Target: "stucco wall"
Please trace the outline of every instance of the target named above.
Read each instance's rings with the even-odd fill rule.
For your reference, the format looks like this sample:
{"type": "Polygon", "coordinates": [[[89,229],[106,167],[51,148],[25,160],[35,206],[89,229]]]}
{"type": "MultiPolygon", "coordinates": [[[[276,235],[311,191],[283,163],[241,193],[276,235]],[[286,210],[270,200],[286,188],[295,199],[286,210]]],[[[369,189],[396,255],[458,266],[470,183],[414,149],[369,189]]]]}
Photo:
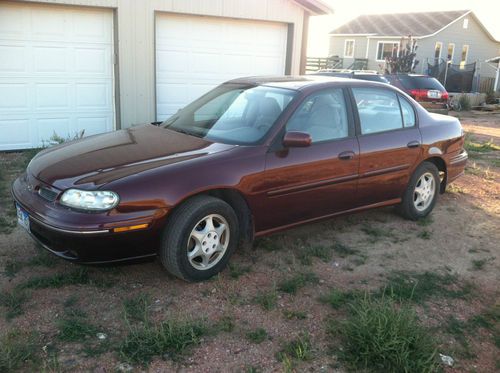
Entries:
{"type": "Polygon", "coordinates": [[[293,24],[293,36],[291,56],[291,74],[298,74],[300,70],[302,35],[305,10],[290,0],[131,0],[30,0],[31,3],[65,4],[71,5],[113,8],[115,13],[115,29],[117,33],[118,47],[117,59],[119,75],[119,90],[117,94],[120,109],[117,118],[122,128],[128,127],[134,124],[148,122],[155,120],[155,72],[154,68],[155,58],[155,12],[170,12],[184,14],[192,14],[279,22],[293,24]]]}

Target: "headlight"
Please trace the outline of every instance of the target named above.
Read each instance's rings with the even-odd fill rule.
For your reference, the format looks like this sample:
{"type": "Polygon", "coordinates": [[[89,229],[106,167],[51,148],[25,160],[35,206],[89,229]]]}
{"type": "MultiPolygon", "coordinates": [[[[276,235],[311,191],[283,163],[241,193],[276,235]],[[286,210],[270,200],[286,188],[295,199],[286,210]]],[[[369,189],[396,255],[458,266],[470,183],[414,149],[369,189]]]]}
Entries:
{"type": "Polygon", "coordinates": [[[75,189],[67,189],[60,198],[60,203],[69,207],[86,210],[101,211],[108,210],[116,206],[119,201],[119,196],[115,193],[111,191],[86,191],[75,189]]]}

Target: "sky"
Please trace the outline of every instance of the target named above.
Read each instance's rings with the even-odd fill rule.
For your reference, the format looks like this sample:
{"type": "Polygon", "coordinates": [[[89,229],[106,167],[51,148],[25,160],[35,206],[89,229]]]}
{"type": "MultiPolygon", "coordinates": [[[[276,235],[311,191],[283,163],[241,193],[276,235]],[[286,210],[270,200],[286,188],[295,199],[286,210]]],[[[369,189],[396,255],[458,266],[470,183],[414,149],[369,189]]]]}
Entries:
{"type": "Polygon", "coordinates": [[[322,0],[333,8],[334,12],[332,15],[320,16],[311,17],[309,29],[308,51],[307,55],[311,57],[324,57],[328,56],[328,33],[337,27],[362,14],[399,13],[405,12],[428,11],[456,10],[469,9],[473,10],[475,14],[497,40],[500,40],[500,0],[412,0],[414,1],[403,0],[322,0]]]}

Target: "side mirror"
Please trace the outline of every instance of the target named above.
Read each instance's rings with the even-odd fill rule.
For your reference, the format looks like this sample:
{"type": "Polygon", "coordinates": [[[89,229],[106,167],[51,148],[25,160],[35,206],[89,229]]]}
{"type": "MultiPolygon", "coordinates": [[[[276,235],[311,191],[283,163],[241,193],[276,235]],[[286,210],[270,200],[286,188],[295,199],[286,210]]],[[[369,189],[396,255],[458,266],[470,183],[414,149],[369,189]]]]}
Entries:
{"type": "Polygon", "coordinates": [[[292,131],[285,133],[285,135],[282,142],[285,147],[307,147],[311,145],[312,141],[312,140],[311,136],[307,133],[301,132],[292,131]]]}

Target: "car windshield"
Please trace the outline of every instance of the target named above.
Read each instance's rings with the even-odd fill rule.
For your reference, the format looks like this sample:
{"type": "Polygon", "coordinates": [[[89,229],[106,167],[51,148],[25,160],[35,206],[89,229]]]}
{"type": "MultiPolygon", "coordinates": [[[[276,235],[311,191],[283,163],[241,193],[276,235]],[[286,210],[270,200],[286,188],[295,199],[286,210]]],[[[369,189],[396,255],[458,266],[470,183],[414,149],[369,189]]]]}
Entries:
{"type": "Polygon", "coordinates": [[[444,87],[441,84],[438,80],[432,77],[422,76],[424,77],[406,76],[400,76],[399,78],[403,86],[407,89],[421,89],[434,90],[445,91],[444,87]]]}
{"type": "Polygon", "coordinates": [[[165,122],[163,127],[176,131],[218,142],[242,145],[248,145],[257,143],[262,140],[291,101],[297,92],[293,90],[264,86],[254,86],[230,84],[225,84],[216,88],[187,106],[165,122]]]}

